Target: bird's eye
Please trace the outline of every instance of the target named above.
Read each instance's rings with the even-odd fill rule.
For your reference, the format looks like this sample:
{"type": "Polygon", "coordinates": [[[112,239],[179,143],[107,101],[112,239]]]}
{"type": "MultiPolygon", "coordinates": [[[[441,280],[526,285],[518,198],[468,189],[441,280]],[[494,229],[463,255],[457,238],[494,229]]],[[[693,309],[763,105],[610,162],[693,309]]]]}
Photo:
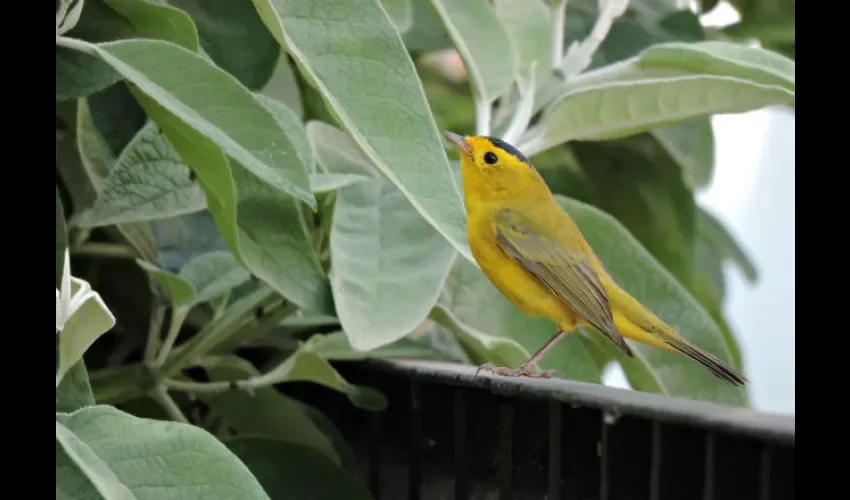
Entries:
{"type": "Polygon", "coordinates": [[[484,162],[490,165],[493,165],[497,163],[498,159],[498,157],[492,152],[487,152],[483,157],[484,162]]]}

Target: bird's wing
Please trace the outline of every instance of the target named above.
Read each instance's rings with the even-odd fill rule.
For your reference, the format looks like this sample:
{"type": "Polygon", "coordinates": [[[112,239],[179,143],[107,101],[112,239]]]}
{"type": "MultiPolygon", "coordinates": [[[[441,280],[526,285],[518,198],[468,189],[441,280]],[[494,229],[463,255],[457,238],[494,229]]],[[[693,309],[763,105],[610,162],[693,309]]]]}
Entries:
{"type": "Polygon", "coordinates": [[[586,255],[577,251],[571,251],[547,235],[548,231],[529,217],[514,209],[506,208],[497,211],[495,217],[496,240],[502,249],[550,291],[578,314],[610,339],[627,355],[632,356],[631,351],[615,327],[607,295],[599,278],[586,255]]]}

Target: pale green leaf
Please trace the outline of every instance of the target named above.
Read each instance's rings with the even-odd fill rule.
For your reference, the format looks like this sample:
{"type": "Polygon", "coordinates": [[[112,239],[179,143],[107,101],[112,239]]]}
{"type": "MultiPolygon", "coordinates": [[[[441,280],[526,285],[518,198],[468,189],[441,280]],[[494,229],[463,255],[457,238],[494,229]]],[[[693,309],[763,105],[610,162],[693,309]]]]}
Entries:
{"type": "Polygon", "coordinates": [[[145,270],[153,281],[163,288],[171,300],[173,308],[177,308],[192,299],[196,293],[196,290],[192,283],[182,277],[160,268],[145,261],[137,259],[137,264],[144,270],[145,270]]]}
{"type": "Polygon", "coordinates": [[[385,346],[369,351],[359,351],[353,348],[344,332],[340,331],[327,334],[315,334],[304,345],[304,349],[312,351],[318,354],[326,360],[343,360],[347,361],[371,359],[401,359],[405,358],[418,359],[444,359],[443,355],[425,343],[411,338],[403,338],[385,346]]]}
{"type": "Polygon", "coordinates": [[[363,175],[355,174],[317,173],[311,176],[311,185],[314,193],[324,193],[331,192],[352,184],[363,181],[367,181],[372,178],[363,175]]]}
{"type": "Polygon", "coordinates": [[[494,5],[496,14],[506,30],[515,47],[517,55],[517,70],[519,78],[526,79],[531,71],[532,64],[536,63],[534,73],[534,80],[539,87],[551,73],[551,52],[552,38],[551,13],[544,0],[528,0],[524,1],[508,0],[495,0],[494,5]]]}
{"type": "Polygon", "coordinates": [[[711,183],[714,167],[714,135],[711,122],[709,117],[701,117],[677,124],[651,130],[654,136],[670,155],[681,167],[683,180],[692,189],[706,187],[711,183]]]}
{"type": "Polygon", "coordinates": [[[425,319],[437,298],[456,254],[445,241],[413,208],[400,191],[382,178],[348,186],[338,192],[330,239],[332,270],[331,283],[338,317],[352,345],[359,350],[370,350],[388,344],[410,333],[425,319]]]}
{"type": "Polygon", "coordinates": [[[520,344],[510,338],[501,337],[484,333],[468,325],[464,324],[444,306],[438,305],[432,309],[430,316],[437,323],[452,332],[469,356],[473,363],[480,365],[490,362],[502,367],[517,368],[530,357],[520,344]]]}
{"type": "Polygon", "coordinates": [[[179,275],[184,281],[191,284],[196,292],[190,303],[192,305],[207,302],[246,282],[250,279],[250,274],[235,258],[231,252],[221,251],[216,251],[201,255],[191,260],[180,270],[179,275]]]}
{"type": "Polygon", "coordinates": [[[267,373],[261,376],[263,380],[275,383],[279,383],[301,381],[318,383],[346,395],[355,406],[374,411],[381,411],[386,407],[387,403],[385,396],[374,389],[349,383],[324,359],[317,354],[306,349],[301,348],[280,364],[267,373]]]}
{"type": "Polygon", "coordinates": [[[289,57],[285,52],[281,51],[279,58],[271,77],[262,90],[261,93],[266,96],[281,102],[296,114],[299,120],[303,118],[304,112],[304,108],[299,87],[292,67],[289,61],[289,57]]]}
{"type": "Polygon", "coordinates": [[[143,34],[145,38],[160,39],[174,43],[193,51],[197,51],[199,46],[198,33],[194,23],[187,13],[177,8],[161,3],[142,0],[104,0],[106,4],[122,16],[126,22],[130,24],[135,33],[143,34]]]}
{"type": "Polygon", "coordinates": [[[372,164],[349,138],[344,132],[333,126],[322,122],[313,120],[307,123],[306,128],[307,134],[315,151],[317,167],[325,172],[335,174],[357,174],[371,177],[377,175],[372,164]]]}
{"type": "Polygon", "coordinates": [[[120,223],[157,220],[200,211],[207,205],[203,190],[192,178],[190,170],[154,122],[149,122],[136,135],[124,149],[105,180],[100,194],[89,216],[80,224],[84,227],[95,227],[120,223]]]}
{"type": "Polygon", "coordinates": [[[758,271],[751,259],[720,220],[710,213],[700,208],[697,212],[696,225],[698,231],[704,237],[706,241],[721,258],[733,262],[742,272],[748,281],[752,283],[758,280],[758,271]]]}
{"type": "Polygon", "coordinates": [[[621,138],[686,119],[717,113],[739,113],[771,105],[793,103],[794,95],[780,86],[759,84],[728,76],[708,75],[684,75],[652,78],[621,79],[613,82],[601,83],[569,91],[547,110],[539,125],[529,135],[528,144],[523,150],[532,155],[567,141],[580,140],[601,140],[621,138]]]}
{"type": "MultiPolygon", "coordinates": [[[[722,333],[709,314],[689,292],[628,233],[622,225],[610,216],[589,205],[558,196],[561,204],[575,222],[607,270],[619,285],[687,339],[730,364],[731,358],[722,333]]],[[[663,392],[670,395],[734,405],[746,405],[745,391],[714,376],[700,364],[680,354],[665,351],[629,341],[636,357],[630,360],[617,351],[613,353],[621,363],[633,387],[638,390],[663,392]]],[[[599,332],[589,331],[590,335],[599,336],[599,332]]]]}
{"type": "Polygon", "coordinates": [[[389,16],[399,33],[405,33],[412,26],[413,20],[413,9],[411,0],[380,0],[383,7],[389,16]]]}
{"type": "MultiPolygon", "coordinates": [[[[109,64],[139,90],[180,121],[181,128],[188,126],[220,147],[254,175],[275,189],[293,195],[315,209],[316,203],[309,189],[309,180],[304,165],[295,159],[291,141],[278,125],[272,113],[256,101],[252,93],[232,77],[200,56],[176,45],[160,41],[135,39],[89,46],[89,50],[109,64]]],[[[151,116],[164,130],[163,117],[151,116]]],[[[187,159],[175,142],[175,138],[169,134],[172,144],[187,159]]],[[[149,103],[141,102],[150,116],[149,103]]]]}
{"type": "Polygon", "coordinates": [[[253,0],[270,31],[295,59],[304,76],[322,95],[328,107],[372,164],[397,186],[419,212],[463,255],[471,259],[465,233],[465,221],[461,194],[452,177],[444,149],[414,66],[400,37],[377,0],[318,0],[306,3],[298,0],[253,0]]]}
{"type": "MultiPolygon", "coordinates": [[[[66,373],[81,359],[86,350],[102,335],[111,329],[115,324],[115,318],[100,296],[96,292],[83,303],[79,307],[67,320],[59,333],[59,363],[56,376],[56,385],[58,386],[66,373]]],[[[89,288],[88,283],[72,276],[70,287],[72,296],[84,287],[89,288]]]]}
{"type": "MultiPolygon", "coordinates": [[[[215,394],[207,393],[197,393],[198,397],[240,434],[258,435],[279,439],[309,447],[321,453],[333,463],[338,464],[339,458],[327,436],[322,433],[302,410],[298,402],[279,392],[274,387],[268,386],[248,393],[244,391],[235,390],[215,394]]],[[[241,358],[230,356],[208,357],[201,364],[212,382],[240,380],[258,376],[259,373],[251,363],[241,358]]]]}
{"type": "Polygon", "coordinates": [[[517,54],[505,27],[498,19],[491,5],[484,1],[431,0],[462,58],[478,95],[486,102],[491,102],[508,91],[514,80],[515,69],[517,64],[517,54]]]}
{"type": "Polygon", "coordinates": [[[65,375],[56,389],[56,412],[72,412],[84,407],[94,405],[95,401],[88,376],[88,374],[84,360],[80,359],[65,375]]]}
{"type": "Polygon", "coordinates": [[[68,246],[68,241],[67,232],[64,209],[60,195],[58,185],[56,188],[56,272],[56,283],[58,287],[60,285],[64,264],[65,251],[68,246]]]}
{"type": "Polygon", "coordinates": [[[693,73],[735,77],[764,85],[774,85],[785,88],[793,94],[795,90],[795,62],[779,53],[742,44],[719,41],[705,41],[694,43],[669,43],[652,46],[638,55],[638,66],[648,68],[672,69],[693,73]]]}
{"type": "Polygon", "coordinates": [[[302,121],[296,112],[289,107],[286,103],[260,93],[256,94],[256,96],[260,103],[268,109],[277,121],[281,128],[291,140],[295,151],[308,172],[311,173],[315,171],[315,166],[314,151],[302,121]]]}
{"type": "Polygon", "coordinates": [[[137,418],[109,406],[91,406],[69,414],[57,414],[56,498],[104,498],[108,500],[142,499],[174,500],[192,498],[214,498],[222,500],[269,500],[268,496],[246,466],[217,439],[199,427],[179,423],[137,418]]]}

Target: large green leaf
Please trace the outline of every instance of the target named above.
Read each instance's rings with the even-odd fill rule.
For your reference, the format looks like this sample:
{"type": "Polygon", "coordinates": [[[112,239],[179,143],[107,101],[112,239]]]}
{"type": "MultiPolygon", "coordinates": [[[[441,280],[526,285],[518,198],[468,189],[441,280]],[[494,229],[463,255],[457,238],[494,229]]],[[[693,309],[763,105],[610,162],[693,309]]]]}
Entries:
{"type": "Polygon", "coordinates": [[[517,58],[517,66],[518,77],[527,78],[530,73],[532,64],[536,64],[534,72],[535,76],[534,80],[538,86],[550,75],[552,63],[551,59],[552,31],[550,18],[552,13],[543,0],[528,0],[520,3],[514,0],[495,0],[494,5],[496,14],[507,32],[515,47],[517,58]]]}
{"type": "Polygon", "coordinates": [[[693,119],[677,124],[659,128],[651,131],[653,135],[681,167],[681,174],[685,183],[692,189],[707,187],[711,183],[714,165],[714,136],[711,122],[709,117],[702,117],[693,119]]]}
{"type": "Polygon", "coordinates": [[[404,44],[408,50],[426,52],[447,49],[452,47],[452,41],[432,4],[430,0],[411,0],[412,8],[412,25],[409,30],[404,33],[403,38],[404,44]]]}
{"type": "Polygon", "coordinates": [[[773,85],[785,88],[793,94],[795,90],[795,62],[775,52],[740,44],[718,41],[705,41],[696,43],[671,43],[656,45],[647,49],[639,56],[638,66],[646,68],[658,68],[671,69],[700,74],[711,74],[736,77],[741,79],[766,85],[773,85]]]}
{"type": "MultiPolygon", "coordinates": [[[[231,76],[200,56],[173,44],[161,41],[136,39],[95,45],[79,45],[80,49],[96,55],[109,64],[133,85],[137,92],[147,97],[141,103],[151,117],[162,127],[177,150],[187,159],[173,134],[183,132],[183,141],[197,142],[198,135],[219,146],[254,175],[275,189],[293,195],[315,208],[315,200],[310,192],[307,171],[296,159],[290,139],[281,129],[272,113],[259,103],[250,92],[231,76]],[[186,137],[186,127],[194,130],[194,136],[186,137]],[[160,109],[153,110],[152,102],[160,109]],[[164,66],[160,61],[170,61],[164,66]]],[[[221,189],[213,191],[220,200],[228,201],[228,195],[221,189]]],[[[200,170],[204,167],[187,160],[194,169],[200,170]]],[[[207,150],[206,155],[217,154],[207,150]]],[[[211,144],[204,144],[208,150],[211,144]]]]}
{"type": "Polygon", "coordinates": [[[381,3],[384,9],[392,21],[399,33],[404,33],[412,26],[413,20],[413,9],[411,0],[381,0],[381,3]]]}
{"type": "MultiPolygon", "coordinates": [[[[319,452],[333,464],[339,464],[339,458],[329,440],[302,410],[299,403],[269,386],[248,393],[243,391],[229,391],[216,394],[198,393],[198,397],[240,434],[264,436],[308,447],[319,452]]],[[[232,355],[204,359],[203,367],[212,382],[238,380],[253,377],[259,374],[255,367],[245,360],[232,355]]]]}
{"type": "MultiPolygon", "coordinates": [[[[100,42],[131,38],[143,38],[164,39],[194,50],[198,48],[198,35],[190,17],[179,10],[160,3],[143,0],[86,0],[78,24],[65,35],[91,42],[100,42]]],[[[120,80],[120,75],[93,56],[56,46],[56,100],[84,97],[106,88],[120,80]]]]}
{"type": "Polygon", "coordinates": [[[191,171],[154,122],[150,122],[140,130],[123,151],[105,179],[101,193],[88,217],[82,223],[82,227],[94,227],[122,223],[162,219],[199,211],[207,207],[203,190],[194,180],[191,171]]]}
{"type": "Polygon", "coordinates": [[[273,73],[261,92],[264,95],[283,103],[288,108],[296,114],[299,120],[303,119],[304,113],[304,108],[298,83],[288,56],[285,52],[281,51],[273,73]]]}
{"type": "Polygon", "coordinates": [[[513,81],[517,64],[517,53],[506,28],[498,19],[491,5],[487,2],[462,2],[447,0],[431,0],[463,59],[476,93],[484,102],[490,103],[508,91],[513,81]]]}
{"type": "Polygon", "coordinates": [[[397,188],[383,179],[376,179],[347,186],[338,192],[330,239],[332,270],[331,282],[338,317],[352,345],[359,350],[368,350],[386,345],[410,333],[426,318],[438,295],[456,254],[442,237],[417,213],[397,188]]]}
{"type": "Polygon", "coordinates": [[[321,94],[330,109],[357,145],[376,167],[401,190],[423,217],[443,234],[462,254],[471,259],[466,241],[464,216],[460,191],[454,181],[435,125],[416,74],[415,68],[397,32],[377,0],[319,0],[307,3],[296,0],[253,0],[270,31],[295,59],[304,75],[321,94]],[[329,23],[340,29],[327,30],[329,23]]]}
{"type": "MultiPolygon", "coordinates": [[[[433,319],[454,332],[474,363],[491,362],[511,368],[517,368],[558,331],[555,324],[544,318],[527,316],[518,309],[491,284],[480,270],[466,261],[457,260],[444,290],[441,305],[452,313],[437,308],[432,315],[433,319]]],[[[557,369],[568,379],[599,383],[601,374],[580,334],[570,334],[549,352],[540,364],[540,368],[546,370],[557,369]]]]}
{"type": "Polygon", "coordinates": [[[333,126],[319,121],[310,121],[306,126],[306,130],[314,149],[318,166],[324,172],[336,174],[357,174],[367,176],[373,176],[377,175],[371,163],[352,142],[344,132],[333,126]]]}
{"type": "Polygon", "coordinates": [[[204,50],[217,65],[235,77],[247,87],[251,89],[259,89],[269,81],[276,65],[280,51],[279,46],[263,25],[261,20],[249,0],[168,0],[169,3],[187,12],[196,23],[201,46],[204,50]]]}
{"type": "Polygon", "coordinates": [[[567,141],[578,140],[602,140],[626,137],[637,133],[691,118],[720,113],[738,113],[776,104],[793,104],[795,95],[782,87],[752,82],[733,76],[710,74],[674,74],[672,70],[653,69],[656,73],[645,73],[632,61],[585,74],[573,80],[572,87],[548,109],[539,123],[527,136],[524,150],[529,154],[534,154],[567,141]]]}
{"type": "Polygon", "coordinates": [[[204,430],[190,425],[137,418],[108,406],[91,406],[69,414],[57,413],[56,432],[56,498],[157,499],[166,500],[173,499],[206,498],[250,500],[255,499],[266,500],[270,499],[245,465],[221,443],[204,430]]]}
{"type": "Polygon", "coordinates": [[[56,412],[72,412],[84,407],[94,405],[95,401],[92,391],[85,363],[82,359],[75,363],[63,378],[56,390],[56,412]]]}
{"type": "Polygon", "coordinates": [[[571,147],[593,188],[595,206],[613,216],[633,234],[647,250],[687,287],[691,288],[694,272],[696,206],[692,193],[683,181],[680,167],[649,133],[616,141],[596,142],[574,142],[571,147]]]}
{"type": "Polygon", "coordinates": [[[242,460],[257,478],[273,500],[303,499],[318,500],[369,500],[373,498],[367,487],[352,473],[342,468],[311,448],[282,440],[249,436],[232,438],[225,441],[226,446],[242,460]]]}
{"type": "MultiPolygon", "coordinates": [[[[731,358],[722,333],[703,306],[614,218],[589,205],[559,197],[559,201],[575,222],[610,274],[620,286],[689,340],[723,360],[731,363],[731,358]]],[[[679,354],[671,353],[629,341],[636,357],[628,359],[615,348],[607,351],[610,356],[620,361],[632,386],[638,390],[661,392],[671,395],[735,405],[747,405],[746,394],[742,388],[733,386],[715,377],[699,364],[679,354]]],[[[602,338],[603,347],[611,343],[602,338]]],[[[594,338],[599,339],[599,333],[591,332],[594,338]]]]}

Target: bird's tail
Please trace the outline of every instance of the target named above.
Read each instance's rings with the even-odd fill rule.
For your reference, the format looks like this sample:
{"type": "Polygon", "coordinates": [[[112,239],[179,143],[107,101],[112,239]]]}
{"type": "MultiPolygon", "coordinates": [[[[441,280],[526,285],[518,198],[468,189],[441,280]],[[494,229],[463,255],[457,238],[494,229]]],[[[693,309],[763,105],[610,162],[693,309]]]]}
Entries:
{"type": "Polygon", "coordinates": [[[743,385],[748,381],[735,370],[713,355],[692,344],[627,293],[618,287],[606,286],[614,313],[614,322],[617,329],[623,336],[661,349],[682,354],[701,364],[714,375],[734,385],[743,385]]]}

